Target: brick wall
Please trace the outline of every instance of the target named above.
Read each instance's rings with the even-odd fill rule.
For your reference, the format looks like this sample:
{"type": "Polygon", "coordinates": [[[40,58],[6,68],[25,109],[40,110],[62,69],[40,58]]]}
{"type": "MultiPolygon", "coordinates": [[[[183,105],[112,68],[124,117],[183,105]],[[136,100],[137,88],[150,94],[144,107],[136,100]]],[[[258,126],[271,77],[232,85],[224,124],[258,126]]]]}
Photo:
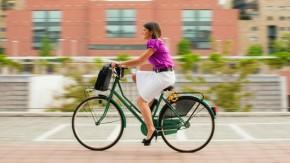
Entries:
{"type": "MultiPolygon", "coordinates": [[[[17,55],[20,56],[33,56],[37,55],[37,51],[32,48],[32,11],[39,10],[58,10],[62,11],[61,34],[61,47],[62,55],[70,55],[102,56],[115,55],[122,53],[127,53],[139,55],[143,50],[88,50],[88,46],[92,44],[103,44],[108,45],[112,44],[123,45],[143,45],[144,41],[141,34],[144,23],[150,21],[156,21],[160,23],[163,31],[163,37],[166,37],[170,43],[170,49],[174,55],[176,52],[176,45],[181,40],[182,34],[182,24],[181,11],[185,9],[205,9],[213,11],[212,37],[217,40],[224,41],[232,41],[232,46],[230,53],[234,55],[238,53],[238,14],[237,10],[225,9],[218,5],[217,1],[211,0],[171,0],[133,1],[102,1],[80,0],[27,0],[25,7],[20,10],[16,10],[8,11],[6,20],[7,24],[7,40],[6,45],[7,53],[11,56],[17,55]],[[136,9],[136,36],[132,38],[106,38],[106,24],[105,11],[108,9],[129,9],[136,9]]],[[[193,50],[194,51],[203,54],[211,53],[211,49],[203,50],[193,50]]],[[[57,48],[53,54],[57,54],[57,48]]]]}

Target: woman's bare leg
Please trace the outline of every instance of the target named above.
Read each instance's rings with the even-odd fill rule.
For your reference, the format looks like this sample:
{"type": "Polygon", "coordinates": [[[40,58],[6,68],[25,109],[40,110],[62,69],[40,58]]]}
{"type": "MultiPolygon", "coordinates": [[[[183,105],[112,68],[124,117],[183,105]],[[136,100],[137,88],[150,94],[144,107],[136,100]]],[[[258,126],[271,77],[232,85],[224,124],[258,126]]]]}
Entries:
{"type": "Polygon", "coordinates": [[[147,139],[149,139],[152,135],[155,129],[153,122],[152,117],[151,111],[149,107],[148,102],[146,102],[146,101],[142,99],[143,98],[139,96],[137,99],[137,105],[139,106],[141,113],[143,117],[148,131],[147,134],[147,139]]]}

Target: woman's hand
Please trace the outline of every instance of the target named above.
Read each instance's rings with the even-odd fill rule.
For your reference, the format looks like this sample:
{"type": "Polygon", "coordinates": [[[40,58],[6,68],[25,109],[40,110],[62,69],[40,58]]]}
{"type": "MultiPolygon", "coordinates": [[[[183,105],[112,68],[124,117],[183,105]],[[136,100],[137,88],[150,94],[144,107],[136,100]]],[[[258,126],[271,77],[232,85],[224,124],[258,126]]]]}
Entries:
{"type": "Polygon", "coordinates": [[[111,65],[112,68],[118,67],[122,66],[117,62],[112,62],[111,65]]]}
{"type": "Polygon", "coordinates": [[[129,68],[127,66],[120,62],[112,62],[111,65],[112,68],[117,68],[115,67],[124,68],[129,68]]]}

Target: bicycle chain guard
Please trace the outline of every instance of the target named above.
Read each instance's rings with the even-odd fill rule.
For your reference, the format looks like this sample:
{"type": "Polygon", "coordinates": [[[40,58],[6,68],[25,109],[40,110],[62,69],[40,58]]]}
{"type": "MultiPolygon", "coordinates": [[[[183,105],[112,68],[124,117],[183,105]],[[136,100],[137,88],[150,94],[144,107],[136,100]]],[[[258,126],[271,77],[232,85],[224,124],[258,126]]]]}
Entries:
{"type": "MultiPolygon", "coordinates": [[[[165,119],[164,122],[163,131],[164,129],[164,134],[167,135],[172,134],[176,134],[179,129],[180,120],[178,119],[165,119]]],[[[141,132],[145,137],[147,134],[147,129],[145,125],[146,124],[142,124],[140,127],[141,132]]],[[[158,118],[154,118],[153,121],[155,126],[157,126],[158,120],[158,118]]],[[[161,132],[159,132],[158,135],[159,137],[161,134],[161,132]]]]}

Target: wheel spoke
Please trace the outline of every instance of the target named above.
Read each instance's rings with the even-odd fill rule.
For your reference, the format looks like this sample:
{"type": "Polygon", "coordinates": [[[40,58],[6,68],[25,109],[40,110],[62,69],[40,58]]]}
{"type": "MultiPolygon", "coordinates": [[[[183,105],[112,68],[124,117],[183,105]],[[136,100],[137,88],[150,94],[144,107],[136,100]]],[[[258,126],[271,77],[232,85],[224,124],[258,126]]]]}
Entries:
{"type": "Polygon", "coordinates": [[[187,119],[186,121],[187,123],[181,125],[182,122],[177,118],[165,118],[169,116],[172,117],[177,117],[177,115],[174,116],[175,113],[172,113],[167,105],[164,106],[160,114],[159,124],[162,130],[161,131],[162,137],[167,145],[173,149],[180,152],[194,152],[199,150],[203,148],[208,144],[211,139],[213,135],[215,126],[214,125],[214,121],[213,116],[210,111],[208,106],[197,98],[190,96],[182,96],[174,103],[172,105],[176,110],[177,113],[182,116],[183,119],[187,119]]]}
{"type": "Polygon", "coordinates": [[[91,110],[90,108],[89,111],[87,111],[87,110],[86,106],[84,110],[86,111],[91,113],[91,116],[96,124],[97,120],[96,119],[97,115],[96,117],[95,115],[91,110]]]}
{"type": "Polygon", "coordinates": [[[114,120],[116,121],[104,122],[99,124],[107,124],[116,122],[120,122],[120,120],[114,120]]]}
{"type": "Polygon", "coordinates": [[[72,126],[74,135],[81,145],[89,149],[94,150],[104,150],[109,148],[116,144],[120,138],[123,132],[124,127],[122,121],[122,116],[121,111],[118,107],[116,103],[112,102],[111,103],[109,108],[107,114],[104,115],[105,110],[105,106],[102,105],[108,102],[106,97],[91,97],[82,102],[76,109],[73,116],[72,121],[72,126]],[[101,117],[103,118],[101,123],[95,125],[101,117]],[[114,114],[114,117],[109,115],[114,114]],[[93,119],[93,124],[92,122],[93,119]]]}

